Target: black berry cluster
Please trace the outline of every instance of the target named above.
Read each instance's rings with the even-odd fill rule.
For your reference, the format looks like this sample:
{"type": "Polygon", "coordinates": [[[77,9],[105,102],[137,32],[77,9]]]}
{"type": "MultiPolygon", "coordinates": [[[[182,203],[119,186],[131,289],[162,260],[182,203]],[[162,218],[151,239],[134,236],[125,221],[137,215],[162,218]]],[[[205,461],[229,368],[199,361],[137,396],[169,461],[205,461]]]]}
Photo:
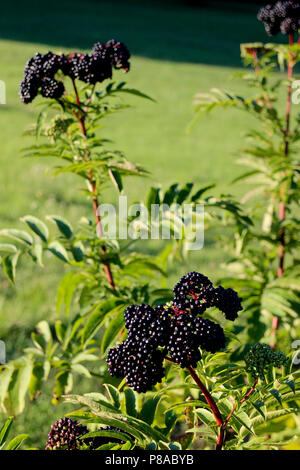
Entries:
{"type": "Polygon", "coordinates": [[[258,20],[263,22],[265,27],[266,31],[270,36],[278,34],[280,32],[283,34],[292,34],[298,31],[300,27],[300,4],[296,2],[290,1],[279,1],[274,4],[261,8],[258,14],[258,20]]]}
{"type": "Polygon", "coordinates": [[[167,350],[172,360],[177,363],[183,368],[193,366],[191,367],[196,367],[197,363],[201,358],[199,347],[209,352],[215,353],[217,351],[224,348],[226,344],[224,332],[221,326],[207,319],[197,318],[188,314],[182,314],[175,317],[172,322],[172,331],[167,346],[167,350]]]}
{"type": "Polygon", "coordinates": [[[57,72],[59,68],[59,56],[49,51],[49,52],[43,55],[36,53],[27,63],[24,70],[24,77],[20,86],[20,96],[22,101],[27,104],[31,102],[37,95],[40,90],[42,95],[42,96],[52,98],[60,98],[64,92],[64,86],[62,82],[55,80],[54,76],[57,72]]]}
{"type": "Polygon", "coordinates": [[[89,84],[95,84],[98,82],[102,82],[106,79],[112,78],[112,69],[123,69],[127,72],[130,67],[129,61],[130,53],[124,44],[115,40],[111,40],[105,43],[98,42],[94,46],[91,54],[84,54],[75,52],[68,55],[62,54],[55,54],[50,51],[43,55],[38,53],[27,62],[24,71],[24,77],[20,86],[20,98],[26,104],[32,102],[39,92],[46,98],[59,99],[63,94],[65,90],[63,82],[55,78],[58,71],[74,80],[77,79],[89,84]]]}
{"type": "Polygon", "coordinates": [[[194,315],[203,314],[207,308],[215,307],[224,313],[226,319],[233,321],[238,317],[238,311],[242,310],[241,300],[233,289],[230,288],[226,289],[221,286],[214,288],[210,280],[205,276],[196,272],[191,272],[181,278],[179,282],[175,286],[173,290],[174,294],[173,308],[177,314],[183,313],[187,311],[194,315]]]}
{"type": "Polygon", "coordinates": [[[45,450],[58,450],[62,449],[67,450],[77,450],[80,446],[80,441],[78,440],[80,437],[88,432],[87,428],[76,421],[66,418],[61,418],[60,420],[56,421],[54,425],[52,425],[47,439],[45,450]]]}
{"type": "Polygon", "coordinates": [[[226,340],[222,327],[218,324],[200,317],[208,307],[217,306],[224,313],[226,318],[233,320],[237,317],[237,311],[242,309],[240,300],[233,289],[214,288],[210,280],[205,276],[196,272],[191,272],[182,278],[174,287],[174,300],[171,306],[160,306],[153,308],[148,305],[132,305],[126,309],[124,315],[126,327],[128,331],[126,340],[108,352],[107,359],[110,375],[118,377],[126,377],[128,386],[139,392],[145,392],[161,381],[164,375],[163,361],[167,356],[182,367],[196,367],[197,363],[201,358],[200,348],[213,353],[225,348],[226,340]]]}
{"type": "Polygon", "coordinates": [[[253,345],[248,353],[245,358],[246,366],[246,370],[251,374],[254,379],[260,378],[264,381],[266,369],[271,365],[279,367],[285,364],[287,360],[287,358],[285,354],[281,352],[277,352],[273,351],[271,347],[266,344],[262,343],[253,345]]]}
{"type": "Polygon", "coordinates": [[[110,349],[107,356],[107,360],[110,374],[117,377],[126,377],[128,385],[138,392],[144,392],[152,388],[156,383],[161,382],[164,375],[163,362],[165,355],[165,351],[158,349],[166,344],[169,333],[168,331],[170,324],[168,313],[161,307],[153,309],[151,306],[142,304],[138,306],[132,305],[125,310],[125,325],[128,331],[127,339],[115,348],[110,349]]]}
{"type": "Polygon", "coordinates": [[[104,59],[110,62],[114,68],[119,69],[123,69],[127,72],[130,68],[129,58],[130,60],[130,53],[127,47],[122,43],[113,39],[104,44],[100,42],[95,44],[92,51],[92,55],[100,56],[104,59]]]}

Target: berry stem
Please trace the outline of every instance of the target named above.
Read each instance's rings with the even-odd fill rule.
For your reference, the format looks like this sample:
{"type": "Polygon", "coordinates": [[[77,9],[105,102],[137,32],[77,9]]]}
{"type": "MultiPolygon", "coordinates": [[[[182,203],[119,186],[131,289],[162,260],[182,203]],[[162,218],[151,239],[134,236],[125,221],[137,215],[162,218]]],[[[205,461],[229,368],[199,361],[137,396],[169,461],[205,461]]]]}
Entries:
{"type": "Polygon", "coordinates": [[[248,399],[255,390],[256,385],[258,381],[256,378],[252,386],[246,395],[240,400],[238,404],[235,405],[225,420],[223,424],[223,428],[225,428],[227,425],[231,417],[237,408],[239,404],[241,404],[248,399]]]}
{"type": "MultiPolygon", "coordinates": [[[[97,193],[96,184],[94,180],[92,172],[90,170],[89,175],[90,190],[92,195],[92,202],[95,216],[96,220],[96,225],[99,238],[103,238],[103,232],[102,228],[101,219],[99,215],[99,206],[97,198],[97,193]]],[[[103,262],[105,274],[111,289],[115,290],[115,284],[113,275],[110,266],[109,262],[103,262]]],[[[81,130],[84,136],[87,137],[87,133],[85,123],[85,116],[84,115],[80,116],[77,116],[81,130]]],[[[81,107],[79,96],[76,84],[74,79],[72,79],[73,86],[74,88],[77,105],[81,107]]],[[[106,247],[102,246],[101,250],[103,255],[106,253],[106,247]]],[[[86,158],[87,162],[90,158],[87,153],[86,158]]]]}
{"type": "MultiPolygon", "coordinates": [[[[279,232],[279,248],[278,252],[279,262],[277,272],[277,277],[279,278],[283,275],[286,249],[286,238],[285,229],[283,226],[286,216],[286,183],[284,180],[280,189],[279,214],[279,219],[281,226],[279,232]]],[[[289,57],[287,75],[289,81],[287,91],[286,109],[284,139],[284,154],[287,159],[289,155],[289,142],[290,126],[292,86],[291,81],[293,77],[294,60],[292,52],[289,57]]],[[[278,317],[274,316],[272,322],[272,334],[271,332],[272,339],[271,346],[274,347],[276,343],[276,334],[278,329],[279,323],[278,317]]],[[[289,34],[289,44],[291,47],[294,43],[294,34],[289,34]]],[[[285,169],[283,172],[283,177],[287,176],[285,169]]]]}
{"type": "Polygon", "coordinates": [[[224,439],[224,435],[223,418],[217,405],[211,394],[202,382],[198,376],[194,368],[190,366],[187,369],[189,373],[193,379],[200,389],[204,396],[206,401],[210,407],[215,419],[218,426],[219,430],[218,438],[215,450],[222,450],[224,439]]]}

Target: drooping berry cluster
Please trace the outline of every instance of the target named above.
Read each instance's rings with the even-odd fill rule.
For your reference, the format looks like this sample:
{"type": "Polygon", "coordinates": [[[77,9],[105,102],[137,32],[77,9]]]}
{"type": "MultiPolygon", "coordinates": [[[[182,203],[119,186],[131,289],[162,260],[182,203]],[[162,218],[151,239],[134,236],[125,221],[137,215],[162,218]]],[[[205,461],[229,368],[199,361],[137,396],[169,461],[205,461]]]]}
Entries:
{"type": "Polygon", "coordinates": [[[274,4],[261,8],[258,14],[258,20],[263,22],[265,27],[266,31],[270,36],[278,34],[280,32],[283,34],[292,34],[298,31],[300,27],[300,3],[291,1],[279,1],[274,4]]]}
{"type": "Polygon", "coordinates": [[[259,378],[264,380],[265,376],[266,369],[271,365],[279,367],[285,364],[287,360],[287,358],[285,354],[281,352],[277,352],[273,351],[271,347],[264,343],[253,345],[248,353],[245,358],[246,366],[246,370],[251,374],[254,379],[259,378]]]}
{"type": "Polygon", "coordinates": [[[27,62],[24,71],[24,77],[20,86],[20,98],[26,104],[32,102],[39,92],[46,98],[58,99],[62,96],[65,90],[63,82],[55,78],[58,71],[74,80],[77,79],[89,84],[95,84],[109,78],[112,78],[112,69],[123,69],[127,72],[130,67],[129,61],[130,53],[127,48],[123,43],[113,40],[104,43],[97,42],[94,46],[91,54],[86,54],[74,52],[68,55],[62,54],[55,54],[50,51],[43,55],[38,53],[27,62]]]}
{"type": "Polygon", "coordinates": [[[132,305],[126,309],[124,315],[126,327],[128,331],[126,340],[108,352],[107,359],[110,375],[118,377],[126,377],[128,386],[139,392],[145,392],[161,381],[164,375],[163,361],[167,356],[182,367],[196,367],[197,363],[201,358],[200,348],[212,353],[223,349],[227,343],[222,327],[218,324],[199,316],[209,307],[216,306],[224,313],[226,318],[233,320],[237,317],[237,311],[242,309],[239,297],[232,289],[214,288],[210,280],[205,276],[196,272],[192,272],[181,278],[174,288],[174,299],[171,306],[160,306],[153,308],[148,305],[132,305]]]}
{"type": "Polygon", "coordinates": [[[92,54],[97,56],[100,55],[103,59],[108,59],[114,68],[119,69],[123,69],[127,72],[130,68],[129,58],[130,60],[130,53],[127,47],[122,43],[113,39],[104,44],[99,42],[94,45],[92,52],[92,54]]]}
{"type": "Polygon", "coordinates": [[[214,288],[210,280],[205,276],[196,272],[191,272],[181,278],[179,282],[175,286],[173,290],[174,294],[173,308],[177,314],[186,312],[187,311],[194,315],[203,314],[207,308],[215,307],[224,313],[226,319],[233,321],[237,318],[238,311],[242,310],[241,301],[236,292],[230,288],[226,289],[221,286],[214,288]]]}
{"type": "Polygon", "coordinates": [[[56,421],[54,425],[52,425],[47,439],[45,450],[58,450],[62,449],[69,450],[75,450],[80,447],[80,443],[79,438],[88,432],[87,428],[76,421],[66,418],[61,418],[60,420],[56,421]]]}
{"type": "Polygon", "coordinates": [[[128,331],[127,339],[115,348],[110,349],[107,356],[107,361],[111,375],[119,377],[126,377],[128,385],[138,392],[144,392],[152,388],[152,386],[161,381],[164,375],[163,362],[166,353],[157,348],[165,346],[169,334],[168,329],[170,324],[169,319],[168,312],[161,308],[157,308],[153,309],[151,306],[142,304],[138,306],[133,305],[127,308],[124,313],[125,321],[125,325],[128,331]]]}

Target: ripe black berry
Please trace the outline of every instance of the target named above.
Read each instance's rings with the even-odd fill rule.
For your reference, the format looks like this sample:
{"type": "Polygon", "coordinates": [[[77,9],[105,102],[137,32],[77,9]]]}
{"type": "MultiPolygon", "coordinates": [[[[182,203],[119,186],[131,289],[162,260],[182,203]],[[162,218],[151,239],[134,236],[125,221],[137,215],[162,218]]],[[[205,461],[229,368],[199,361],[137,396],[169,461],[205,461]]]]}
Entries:
{"type": "Polygon", "coordinates": [[[297,32],[300,26],[300,4],[292,1],[279,1],[272,5],[268,5],[260,10],[258,14],[258,20],[263,22],[268,35],[277,35],[280,31],[284,34],[292,34],[295,32],[297,32]]]}
{"type": "Polygon", "coordinates": [[[225,318],[229,320],[234,321],[238,316],[237,312],[243,309],[241,304],[241,300],[233,289],[230,288],[226,289],[221,286],[219,286],[215,291],[214,304],[217,308],[225,314],[225,318]]]}
{"type": "Polygon", "coordinates": [[[173,289],[174,295],[173,308],[177,314],[188,311],[194,315],[201,314],[209,307],[210,307],[214,292],[213,286],[210,280],[205,276],[196,272],[191,272],[184,276],[183,276],[173,289]]]}
{"type": "Polygon", "coordinates": [[[58,99],[62,96],[65,90],[63,83],[52,78],[46,77],[44,77],[41,82],[41,95],[46,98],[58,99]]]}
{"type": "Polygon", "coordinates": [[[130,53],[127,47],[122,43],[113,39],[104,44],[100,42],[95,44],[92,50],[92,55],[100,56],[105,59],[109,61],[112,66],[116,69],[124,69],[127,73],[130,68],[129,58],[130,60],[130,53]]]}

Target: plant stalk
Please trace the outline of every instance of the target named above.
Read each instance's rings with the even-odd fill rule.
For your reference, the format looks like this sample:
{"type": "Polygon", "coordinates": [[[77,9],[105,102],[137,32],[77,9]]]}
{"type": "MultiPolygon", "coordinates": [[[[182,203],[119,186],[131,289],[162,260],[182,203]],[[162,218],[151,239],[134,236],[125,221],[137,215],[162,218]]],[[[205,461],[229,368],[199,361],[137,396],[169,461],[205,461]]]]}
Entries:
{"type": "MultiPolygon", "coordinates": [[[[293,70],[294,66],[292,53],[291,52],[288,64],[287,76],[289,81],[287,90],[286,111],[285,122],[286,124],[284,134],[284,155],[288,159],[289,151],[290,117],[291,116],[292,92],[292,86],[291,81],[293,77],[293,70]]],[[[278,254],[279,260],[277,272],[277,277],[280,278],[284,272],[284,268],[286,249],[286,240],[284,227],[281,227],[279,233],[279,247],[278,254]]],[[[279,213],[279,220],[282,226],[286,217],[286,183],[284,180],[280,190],[279,213]]],[[[278,329],[279,323],[278,317],[274,316],[272,322],[272,339],[271,346],[274,347],[276,343],[276,334],[278,329]]],[[[290,46],[294,44],[294,34],[289,34],[289,44],[290,46]]],[[[283,177],[286,173],[284,170],[283,177]]]]}
{"type": "MultiPolygon", "coordinates": [[[[97,231],[99,238],[103,238],[103,233],[101,219],[99,215],[99,204],[97,198],[96,189],[96,185],[91,171],[90,170],[89,175],[90,190],[92,195],[92,200],[93,206],[96,222],[97,231]]],[[[111,289],[115,290],[115,284],[113,275],[110,266],[109,262],[103,262],[105,274],[111,289]]],[[[85,122],[85,115],[79,116],[76,115],[78,119],[81,130],[84,136],[87,137],[85,122]]],[[[81,106],[78,92],[74,78],[72,81],[75,93],[77,105],[81,106]]],[[[106,253],[106,247],[102,246],[101,250],[103,255],[106,253]]],[[[88,154],[86,158],[87,162],[89,159],[88,154]]]]}

